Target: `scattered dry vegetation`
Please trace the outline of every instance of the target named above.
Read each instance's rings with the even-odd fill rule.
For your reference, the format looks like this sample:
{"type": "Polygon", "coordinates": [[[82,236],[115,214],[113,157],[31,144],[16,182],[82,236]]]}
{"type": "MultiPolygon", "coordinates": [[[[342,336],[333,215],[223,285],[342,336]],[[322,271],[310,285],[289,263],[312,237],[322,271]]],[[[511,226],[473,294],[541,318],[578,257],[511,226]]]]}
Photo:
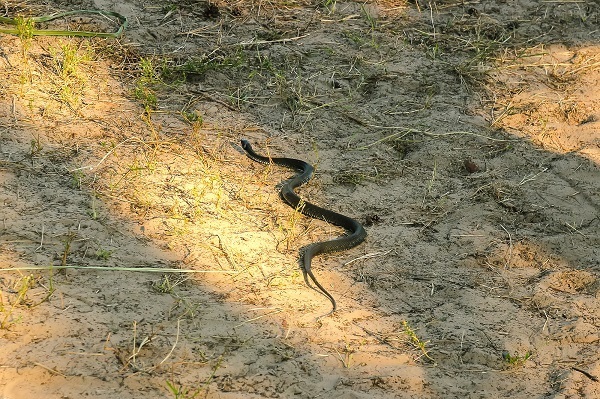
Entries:
{"type": "MultiPolygon", "coordinates": [[[[0,244],[0,328],[1,353],[0,396],[93,397],[366,397],[599,397],[598,320],[599,154],[598,41],[599,4],[574,2],[268,1],[152,2],[81,1],[81,8],[105,8],[127,14],[131,26],[121,40],[34,37],[25,17],[18,36],[0,36],[0,244]],[[319,258],[315,269],[342,306],[334,316],[316,321],[330,303],[305,285],[297,263],[298,247],[344,233],[326,223],[305,218],[279,201],[277,185],[289,172],[249,162],[238,147],[239,138],[249,138],[263,153],[304,159],[317,167],[317,177],[302,190],[302,197],[361,220],[369,230],[367,243],[349,252],[319,258]]],[[[65,7],[59,2],[1,2],[4,15],[42,15],[65,7]]],[[[62,27],[103,30],[110,22],[87,17],[61,22],[62,27]]]]}

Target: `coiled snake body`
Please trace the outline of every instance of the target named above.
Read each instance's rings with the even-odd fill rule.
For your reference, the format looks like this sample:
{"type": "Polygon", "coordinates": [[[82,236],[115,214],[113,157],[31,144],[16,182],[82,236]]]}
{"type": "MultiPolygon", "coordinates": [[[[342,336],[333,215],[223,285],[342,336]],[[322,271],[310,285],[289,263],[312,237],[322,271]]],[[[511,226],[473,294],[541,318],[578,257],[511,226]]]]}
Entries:
{"type": "Polygon", "coordinates": [[[248,140],[241,140],[241,145],[249,158],[259,163],[268,164],[272,163],[276,165],[286,167],[297,171],[298,173],[282,185],[280,192],[282,199],[289,205],[303,214],[310,217],[320,219],[343,228],[350,234],[328,241],[313,243],[301,248],[301,262],[304,279],[307,285],[312,288],[308,278],[313,282],[324,295],[328,297],[334,307],[329,314],[336,311],[337,305],[333,296],[318,282],[311,269],[312,258],[320,254],[350,249],[360,244],[365,238],[367,234],[363,227],[358,221],[343,215],[302,200],[293,190],[306,183],[312,178],[314,171],[313,166],[301,160],[290,158],[277,158],[261,156],[254,152],[248,140]]]}

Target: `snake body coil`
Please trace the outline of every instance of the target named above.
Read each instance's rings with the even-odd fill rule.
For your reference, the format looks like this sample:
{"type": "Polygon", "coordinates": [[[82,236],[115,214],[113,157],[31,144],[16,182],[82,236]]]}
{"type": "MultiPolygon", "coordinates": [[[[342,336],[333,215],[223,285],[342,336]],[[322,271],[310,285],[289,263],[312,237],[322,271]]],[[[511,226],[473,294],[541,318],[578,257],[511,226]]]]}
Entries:
{"type": "Polygon", "coordinates": [[[332,313],[337,309],[336,300],[318,281],[311,270],[311,264],[313,257],[320,254],[350,249],[360,244],[365,238],[367,234],[362,225],[354,219],[304,201],[293,190],[307,182],[313,177],[314,168],[308,163],[301,160],[290,158],[277,158],[261,156],[254,152],[248,140],[241,140],[241,145],[249,158],[259,163],[268,164],[272,163],[276,165],[286,167],[297,171],[298,173],[282,185],[280,192],[282,199],[289,205],[309,217],[320,219],[343,228],[350,234],[328,241],[312,243],[301,249],[304,280],[308,286],[312,287],[308,279],[309,277],[322,293],[329,298],[333,306],[332,313]]]}

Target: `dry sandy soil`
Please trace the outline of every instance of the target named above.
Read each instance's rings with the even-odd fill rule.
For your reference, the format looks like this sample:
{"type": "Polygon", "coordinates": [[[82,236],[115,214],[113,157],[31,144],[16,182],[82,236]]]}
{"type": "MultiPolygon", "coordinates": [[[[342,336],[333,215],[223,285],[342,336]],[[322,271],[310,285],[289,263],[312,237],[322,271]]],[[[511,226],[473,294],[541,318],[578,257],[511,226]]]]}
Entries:
{"type": "MultiPolygon", "coordinates": [[[[123,13],[131,22],[121,39],[0,36],[0,281],[0,398],[289,398],[600,398],[600,3],[596,1],[329,1],[289,0],[207,1],[82,0],[74,1],[1,1],[4,16],[49,14],[61,10],[98,8],[123,13]],[[248,138],[260,153],[299,158],[316,165],[316,177],[299,191],[305,199],[356,218],[367,226],[367,241],[354,249],[317,258],[312,265],[322,284],[337,298],[339,309],[333,316],[317,318],[330,310],[328,299],[305,285],[297,261],[301,246],[343,234],[339,228],[300,215],[280,201],[276,187],[293,172],[255,163],[240,153],[239,138],[248,138]]],[[[104,18],[76,17],[46,27],[108,31],[116,26],[104,18]]]]}

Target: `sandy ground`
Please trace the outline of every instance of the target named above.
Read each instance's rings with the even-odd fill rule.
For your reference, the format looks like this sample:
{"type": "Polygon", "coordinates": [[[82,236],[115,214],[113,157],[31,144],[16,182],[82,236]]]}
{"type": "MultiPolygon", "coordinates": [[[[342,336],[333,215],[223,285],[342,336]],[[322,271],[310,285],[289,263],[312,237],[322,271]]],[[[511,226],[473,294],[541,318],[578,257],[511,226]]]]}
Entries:
{"type": "MultiPolygon", "coordinates": [[[[75,2],[2,1],[2,15],[39,15],[67,9],[97,8],[123,13],[131,23],[120,40],[0,36],[0,265],[0,398],[320,398],[600,398],[600,52],[600,3],[509,0],[468,2],[448,1],[201,1],[83,0],[75,2]],[[291,172],[251,162],[239,151],[239,138],[248,138],[260,153],[304,159],[317,167],[316,177],[299,191],[305,199],[355,218],[366,225],[368,240],[354,249],[317,258],[312,266],[323,285],[336,297],[340,309],[332,316],[319,319],[331,306],[325,297],[305,286],[297,261],[300,246],[343,234],[338,228],[302,216],[279,201],[277,187],[291,172]]],[[[82,17],[52,25],[72,29],[113,29],[109,21],[82,17]]]]}

